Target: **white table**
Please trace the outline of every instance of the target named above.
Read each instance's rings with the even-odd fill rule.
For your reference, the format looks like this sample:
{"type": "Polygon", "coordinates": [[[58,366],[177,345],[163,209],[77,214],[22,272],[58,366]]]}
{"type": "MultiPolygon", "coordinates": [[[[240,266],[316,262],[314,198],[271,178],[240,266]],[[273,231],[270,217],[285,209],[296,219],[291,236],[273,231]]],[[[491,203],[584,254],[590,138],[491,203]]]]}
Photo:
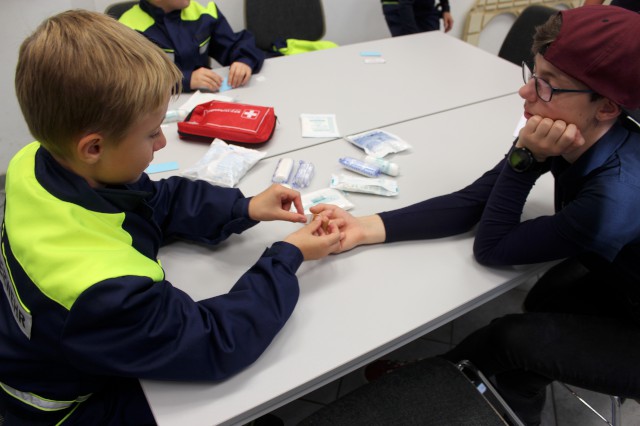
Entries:
{"type": "MultiPolygon", "coordinates": [[[[479,265],[472,257],[473,236],[469,233],[451,238],[360,247],[350,252],[303,264],[298,273],[301,290],[299,302],[291,318],[262,356],[245,370],[223,382],[214,384],[141,381],[157,422],[161,425],[185,425],[241,424],[272,410],[340,377],[444,324],[519,284],[532,275],[541,272],[547,265],[489,268],[479,265]]],[[[509,148],[514,129],[522,110],[522,101],[515,95],[442,112],[387,128],[412,144],[413,150],[392,157],[400,166],[400,196],[390,198],[359,194],[348,194],[355,205],[353,214],[362,215],[399,207],[461,188],[493,166],[509,148]]],[[[213,249],[181,243],[163,248],[160,256],[170,281],[197,300],[225,293],[272,242],[281,239],[300,225],[284,223],[263,223],[213,249]]],[[[326,187],[331,173],[344,171],[336,161],[340,155],[363,155],[357,148],[341,139],[291,153],[296,158],[313,160],[318,169],[309,191],[326,187]]],[[[241,182],[240,187],[248,196],[267,187],[278,158],[260,161],[241,182]]],[[[535,187],[525,209],[525,217],[531,217],[552,212],[551,179],[545,176],[535,187]]]]}
{"type": "MultiPolygon", "coordinates": [[[[254,75],[247,86],[223,92],[225,96],[235,97],[239,102],[258,105],[273,106],[278,117],[278,124],[272,140],[257,148],[271,157],[329,141],[334,138],[305,138],[301,136],[300,113],[335,114],[340,132],[344,136],[398,123],[459,107],[515,93],[522,84],[521,70],[515,65],[442,32],[435,31],[407,36],[383,39],[298,55],[268,59],[259,74],[254,75]],[[365,64],[360,52],[379,51],[387,62],[383,64],[365,64]]],[[[178,161],[181,169],[189,167],[205,154],[208,144],[179,140],[175,123],[164,127],[169,143],[165,149],[157,153],[155,163],[178,161]]],[[[173,108],[187,101],[188,93],[172,103],[173,108]]],[[[226,75],[228,69],[219,69],[220,74],[226,75]]]]}

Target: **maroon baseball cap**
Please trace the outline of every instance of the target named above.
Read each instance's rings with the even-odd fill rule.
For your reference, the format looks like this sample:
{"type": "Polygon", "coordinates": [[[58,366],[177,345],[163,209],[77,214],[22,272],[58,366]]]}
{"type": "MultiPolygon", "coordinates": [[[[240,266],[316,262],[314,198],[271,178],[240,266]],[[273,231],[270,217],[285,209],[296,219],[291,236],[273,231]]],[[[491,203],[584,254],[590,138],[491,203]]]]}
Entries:
{"type": "Polygon", "coordinates": [[[542,56],[556,67],[570,76],[580,81],[599,94],[608,98],[623,107],[633,109],[640,107],[640,14],[620,7],[605,5],[591,5],[561,11],[562,25],[556,40],[551,43],[542,56]]]}

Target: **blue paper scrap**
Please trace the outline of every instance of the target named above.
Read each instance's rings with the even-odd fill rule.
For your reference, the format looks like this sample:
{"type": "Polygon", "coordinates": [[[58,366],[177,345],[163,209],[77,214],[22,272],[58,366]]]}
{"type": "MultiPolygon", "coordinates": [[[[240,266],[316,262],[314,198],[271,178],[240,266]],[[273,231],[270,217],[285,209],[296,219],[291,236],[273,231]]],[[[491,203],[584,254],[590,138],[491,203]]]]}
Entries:
{"type": "Polygon", "coordinates": [[[219,89],[219,92],[222,92],[233,89],[233,87],[229,85],[228,80],[228,78],[224,78],[219,89]]]}
{"type": "Polygon", "coordinates": [[[362,51],[361,53],[360,51],[360,56],[381,56],[381,53],[376,51],[362,51]]]}
{"type": "Polygon", "coordinates": [[[148,174],[158,173],[168,171],[180,169],[177,162],[173,161],[174,162],[168,162],[156,164],[152,164],[148,166],[148,168],[144,171],[148,174]]]}

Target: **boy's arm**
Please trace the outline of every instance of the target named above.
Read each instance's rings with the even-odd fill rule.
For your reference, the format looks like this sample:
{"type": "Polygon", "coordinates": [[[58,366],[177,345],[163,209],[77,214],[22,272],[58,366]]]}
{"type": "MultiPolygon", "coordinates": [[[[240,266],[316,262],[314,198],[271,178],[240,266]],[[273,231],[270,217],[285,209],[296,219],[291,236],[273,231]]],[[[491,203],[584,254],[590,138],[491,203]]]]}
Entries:
{"type": "Polygon", "coordinates": [[[197,88],[192,88],[191,86],[191,82],[193,70],[181,70],[183,76],[182,77],[182,87],[184,91],[189,92],[187,91],[197,90],[197,88]]]}
{"type": "MultiPolygon", "coordinates": [[[[154,284],[148,278],[132,276],[115,278],[96,284],[80,296],[70,311],[63,339],[63,346],[66,356],[85,371],[101,375],[105,374],[162,380],[215,381],[231,376],[255,361],[267,347],[289,318],[297,302],[299,291],[296,272],[303,260],[300,250],[288,243],[278,242],[264,252],[256,264],[243,275],[228,293],[197,302],[165,280],[154,284]]],[[[212,281],[218,278],[213,274],[212,281]]]]}
{"type": "Polygon", "coordinates": [[[209,50],[209,55],[224,66],[228,66],[235,62],[241,62],[247,64],[251,69],[254,74],[259,72],[263,64],[265,57],[265,53],[256,46],[254,36],[249,32],[245,30],[235,33],[228,23],[222,12],[218,8],[218,18],[213,25],[212,34],[212,39],[209,50]]]}
{"type": "Polygon", "coordinates": [[[226,239],[232,234],[238,234],[253,226],[259,222],[249,219],[248,210],[250,198],[246,198],[239,189],[218,187],[202,180],[193,181],[180,177],[173,177],[157,181],[152,181],[144,174],[136,185],[137,186],[154,194],[147,200],[153,210],[153,219],[162,230],[165,239],[177,238],[200,242],[207,244],[216,244],[226,239]]]}

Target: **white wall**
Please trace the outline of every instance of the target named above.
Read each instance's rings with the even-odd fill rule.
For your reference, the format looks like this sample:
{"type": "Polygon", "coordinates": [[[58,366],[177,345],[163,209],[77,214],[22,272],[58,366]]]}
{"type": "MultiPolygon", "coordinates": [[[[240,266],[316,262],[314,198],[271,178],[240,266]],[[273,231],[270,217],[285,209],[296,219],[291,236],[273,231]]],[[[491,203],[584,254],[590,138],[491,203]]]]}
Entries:
{"type": "MultiPolygon", "coordinates": [[[[23,39],[32,32],[44,18],[68,9],[75,8],[103,11],[107,5],[120,0],[2,0],[2,12],[0,16],[0,33],[2,42],[0,44],[0,105],[0,175],[5,172],[10,158],[23,146],[33,140],[21,115],[15,96],[14,85],[14,74],[19,47],[23,39]]],[[[383,17],[379,0],[324,0],[324,5],[327,27],[325,38],[342,45],[385,38],[390,36],[383,17]]],[[[493,21],[482,35],[480,42],[480,47],[491,52],[496,53],[513,19],[504,16],[504,19],[496,19],[496,26],[493,21]]],[[[217,3],[235,30],[244,28],[243,0],[218,0],[217,3]]],[[[451,34],[460,39],[466,15],[473,5],[475,0],[459,0],[452,2],[452,13],[455,23],[451,34]]],[[[446,60],[446,58],[434,58],[434,60],[446,60]]]]}

